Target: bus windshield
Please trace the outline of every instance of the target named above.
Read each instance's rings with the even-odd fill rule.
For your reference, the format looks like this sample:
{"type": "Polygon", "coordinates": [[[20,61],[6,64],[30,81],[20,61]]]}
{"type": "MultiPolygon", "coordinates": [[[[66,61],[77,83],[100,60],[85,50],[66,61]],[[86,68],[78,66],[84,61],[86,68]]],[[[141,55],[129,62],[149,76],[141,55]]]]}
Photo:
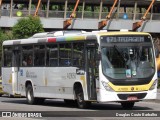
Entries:
{"type": "Polygon", "coordinates": [[[151,45],[147,46],[137,45],[128,46],[127,44],[124,44],[120,46],[113,44],[115,45],[105,46],[104,46],[101,48],[102,64],[103,73],[104,75],[113,79],[117,79],[136,78],[147,78],[153,75],[155,71],[154,54],[153,49],[151,45]]]}

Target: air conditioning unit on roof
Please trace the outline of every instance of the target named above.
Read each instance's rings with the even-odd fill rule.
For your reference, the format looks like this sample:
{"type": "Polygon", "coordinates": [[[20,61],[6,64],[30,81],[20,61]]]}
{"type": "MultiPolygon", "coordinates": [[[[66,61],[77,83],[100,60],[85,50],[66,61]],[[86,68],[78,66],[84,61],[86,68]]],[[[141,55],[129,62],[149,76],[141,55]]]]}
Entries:
{"type": "Polygon", "coordinates": [[[64,32],[62,31],[56,31],[54,34],[55,38],[57,36],[63,36],[64,34],[64,32]]]}
{"type": "Polygon", "coordinates": [[[32,36],[32,38],[42,38],[47,36],[48,32],[44,32],[42,33],[37,33],[32,36]]]}

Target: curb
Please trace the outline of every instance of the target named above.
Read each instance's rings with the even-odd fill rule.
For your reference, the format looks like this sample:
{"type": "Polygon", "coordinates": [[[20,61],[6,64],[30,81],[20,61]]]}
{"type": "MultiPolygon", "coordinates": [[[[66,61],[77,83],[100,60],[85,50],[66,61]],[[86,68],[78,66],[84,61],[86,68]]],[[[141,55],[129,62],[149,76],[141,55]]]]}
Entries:
{"type": "Polygon", "coordinates": [[[156,103],[160,103],[160,99],[156,99],[154,100],[145,100],[142,102],[149,102],[156,103]]]}

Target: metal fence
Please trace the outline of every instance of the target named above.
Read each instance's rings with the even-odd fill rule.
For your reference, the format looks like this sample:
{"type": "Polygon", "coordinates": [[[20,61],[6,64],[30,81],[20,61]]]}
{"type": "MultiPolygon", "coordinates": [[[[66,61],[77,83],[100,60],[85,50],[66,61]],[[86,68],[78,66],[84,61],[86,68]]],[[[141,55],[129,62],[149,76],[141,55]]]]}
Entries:
{"type": "MultiPolygon", "coordinates": [[[[46,10],[39,10],[38,12],[38,16],[42,17],[55,18],[69,18],[71,13],[73,12],[71,11],[66,11],[66,14],[65,11],[62,11],[50,10],[49,9],[48,14],[46,10]]],[[[83,11],[80,11],[76,12],[76,18],[83,19],[106,19],[106,17],[108,14],[108,12],[102,12],[101,14],[98,12],[87,11],[81,12],[83,11]]],[[[24,17],[30,15],[34,15],[35,11],[36,10],[31,10],[29,14],[29,10],[23,10],[13,9],[12,13],[11,15],[10,10],[4,9],[3,8],[0,12],[1,13],[0,16],[7,16],[14,17],[18,17],[17,12],[20,11],[22,13],[20,17],[24,17]]],[[[139,20],[140,20],[144,14],[145,13],[137,13],[134,17],[134,13],[119,13],[119,14],[116,12],[112,14],[111,19],[127,19],[134,20],[132,19],[139,20]]],[[[149,13],[148,15],[147,13],[146,19],[151,20],[149,19],[156,20],[160,20],[160,13],[149,13]]]]}

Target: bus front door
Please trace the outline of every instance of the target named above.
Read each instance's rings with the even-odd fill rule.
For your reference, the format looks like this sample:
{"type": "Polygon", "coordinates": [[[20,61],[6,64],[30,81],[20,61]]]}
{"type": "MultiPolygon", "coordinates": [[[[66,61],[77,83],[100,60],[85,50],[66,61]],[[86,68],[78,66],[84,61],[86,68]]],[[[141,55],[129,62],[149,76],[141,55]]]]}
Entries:
{"type": "Polygon", "coordinates": [[[87,84],[88,96],[90,100],[97,100],[96,87],[96,68],[97,70],[96,63],[96,51],[95,47],[87,47],[87,52],[86,56],[87,60],[85,61],[87,61],[86,65],[87,75],[87,84]]]}
{"type": "Polygon", "coordinates": [[[18,79],[19,73],[18,75],[19,70],[20,60],[20,52],[21,51],[17,50],[16,46],[13,51],[12,67],[12,88],[13,94],[19,94],[19,90],[18,79]]]}

